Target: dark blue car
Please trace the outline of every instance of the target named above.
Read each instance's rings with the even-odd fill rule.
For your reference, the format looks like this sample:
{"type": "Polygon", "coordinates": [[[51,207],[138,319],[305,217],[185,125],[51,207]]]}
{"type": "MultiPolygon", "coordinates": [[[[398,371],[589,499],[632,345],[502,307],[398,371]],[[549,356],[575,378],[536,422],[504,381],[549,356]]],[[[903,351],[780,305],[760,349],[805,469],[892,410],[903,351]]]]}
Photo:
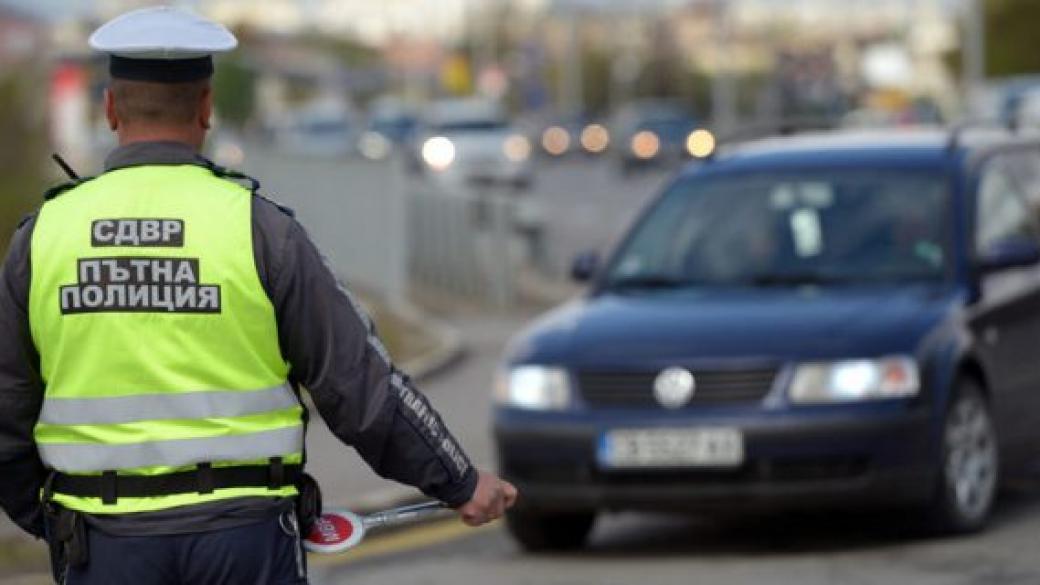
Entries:
{"type": "Polygon", "coordinates": [[[650,206],[609,260],[599,265],[588,256],[575,263],[576,276],[591,279],[590,293],[540,319],[512,342],[497,384],[494,432],[502,471],[523,493],[522,503],[508,518],[512,534],[529,550],[580,547],[600,511],[636,509],[721,512],[873,504],[913,508],[944,532],[979,530],[989,517],[1001,474],[1035,460],[1040,450],[1040,210],[1040,143],[998,132],[934,131],[879,134],[826,134],[765,140],[740,146],[681,173],[650,206]]]}
{"type": "Polygon", "coordinates": [[[622,173],[627,175],[640,168],[689,160],[691,155],[688,144],[692,132],[703,129],[696,118],[680,103],[668,100],[643,100],[629,104],[618,112],[613,123],[612,135],[622,173]]]}

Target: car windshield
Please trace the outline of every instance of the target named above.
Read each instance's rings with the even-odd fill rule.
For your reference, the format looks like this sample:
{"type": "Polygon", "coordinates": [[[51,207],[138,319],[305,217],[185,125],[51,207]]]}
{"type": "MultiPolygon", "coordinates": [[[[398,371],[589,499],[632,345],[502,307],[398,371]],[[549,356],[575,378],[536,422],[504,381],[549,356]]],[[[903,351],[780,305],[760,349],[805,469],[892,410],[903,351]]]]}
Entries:
{"type": "Polygon", "coordinates": [[[792,286],[944,279],[947,257],[945,222],[948,194],[947,182],[940,173],[881,170],[840,171],[729,176],[681,180],[672,187],[636,228],[606,273],[605,286],[609,289],[636,288],[669,288],[693,286],[792,286]]]}

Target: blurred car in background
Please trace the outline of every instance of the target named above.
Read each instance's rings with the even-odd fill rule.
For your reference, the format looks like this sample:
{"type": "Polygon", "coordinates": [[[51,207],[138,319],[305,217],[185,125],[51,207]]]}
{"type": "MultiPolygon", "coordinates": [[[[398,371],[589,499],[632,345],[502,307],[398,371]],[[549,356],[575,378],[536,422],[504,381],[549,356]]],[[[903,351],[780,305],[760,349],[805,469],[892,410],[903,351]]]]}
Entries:
{"type": "Polygon", "coordinates": [[[502,104],[490,100],[472,98],[435,101],[428,107],[424,117],[424,130],[413,155],[412,169],[441,180],[469,183],[507,185],[519,189],[528,189],[534,180],[531,162],[532,148],[529,138],[511,124],[502,104]]]}
{"type": "Polygon", "coordinates": [[[495,387],[494,435],[502,474],[517,485],[524,498],[507,517],[511,532],[527,550],[564,549],[582,545],[599,511],[627,509],[748,513],[802,507],[908,506],[941,531],[966,532],[982,528],[990,514],[1001,472],[1035,460],[1040,453],[1040,368],[1034,354],[1040,334],[1040,232],[1035,211],[1040,188],[1040,144],[1004,133],[922,131],[820,134],[752,142],[684,171],[649,208],[601,270],[594,256],[578,258],[574,276],[592,281],[589,294],[545,316],[513,339],[495,387]]]}
{"type": "Polygon", "coordinates": [[[349,109],[338,103],[322,101],[312,103],[290,114],[285,122],[276,128],[274,134],[275,142],[280,150],[299,156],[322,158],[345,158],[356,154],[358,124],[355,116],[349,109]]]}
{"type": "Polygon", "coordinates": [[[604,124],[595,121],[584,115],[577,115],[568,117],[562,117],[554,120],[548,124],[543,125],[535,138],[543,154],[550,159],[561,159],[573,154],[598,155],[604,154],[610,146],[610,132],[604,124]]]}
{"type": "Polygon", "coordinates": [[[628,104],[617,113],[612,124],[611,136],[615,138],[613,144],[622,173],[628,174],[642,167],[664,164],[676,164],[693,156],[690,152],[700,152],[696,147],[691,147],[689,143],[706,133],[710,136],[710,132],[700,126],[697,120],[678,102],[667,100],[644,100],[628,104]]]}
{"type": "Polygon", "coordinates": [[[372,103],[369,109],[367,123],[358,140],[358,150],[366,159],[378,161],[386,159],[396,151],[414,147],[414,142],[420,130],[420,122],[417,111],[399,99],[385,98],[372,103]]]}

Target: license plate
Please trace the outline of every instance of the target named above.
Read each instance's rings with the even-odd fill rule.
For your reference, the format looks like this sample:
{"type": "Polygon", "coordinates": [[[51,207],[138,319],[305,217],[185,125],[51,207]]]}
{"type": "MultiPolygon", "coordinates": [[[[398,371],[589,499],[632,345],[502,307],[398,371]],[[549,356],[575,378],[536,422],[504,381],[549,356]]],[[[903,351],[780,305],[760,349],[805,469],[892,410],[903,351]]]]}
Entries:
{"type": "Polygon", "coordinates": [[[615,430],[603,433],[598,450],[599,463],[606,468],[622,469],[639,468],[663,468],[736,467],[744,461],[743,437],[739,429],[727,428],[706,429],[647,429],[615,430]]]}

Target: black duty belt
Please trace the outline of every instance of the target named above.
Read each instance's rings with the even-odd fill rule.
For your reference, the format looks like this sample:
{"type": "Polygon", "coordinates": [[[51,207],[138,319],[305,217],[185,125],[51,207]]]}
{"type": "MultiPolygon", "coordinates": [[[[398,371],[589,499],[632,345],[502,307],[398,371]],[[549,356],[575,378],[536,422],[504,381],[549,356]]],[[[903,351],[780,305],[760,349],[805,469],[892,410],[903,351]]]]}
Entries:
{"type": "Polygon", "coordinates": [[[78,497],[100,498],[104,504],[113,505],[117,503],[118,498],[141,498],[188,494],[192,493],[209,494],[218,489],[243,488],[265,488],[276,490],[297,484],[303,475],[302,465],[285,465],[278,458],[267,465],[223,467],[215,468],[208,464],[199,464],[195,470],[152,476],[119,475],[111,470],[98,476],[83,476],[54,473],[49,488],[52,493],[78,497]]]}

